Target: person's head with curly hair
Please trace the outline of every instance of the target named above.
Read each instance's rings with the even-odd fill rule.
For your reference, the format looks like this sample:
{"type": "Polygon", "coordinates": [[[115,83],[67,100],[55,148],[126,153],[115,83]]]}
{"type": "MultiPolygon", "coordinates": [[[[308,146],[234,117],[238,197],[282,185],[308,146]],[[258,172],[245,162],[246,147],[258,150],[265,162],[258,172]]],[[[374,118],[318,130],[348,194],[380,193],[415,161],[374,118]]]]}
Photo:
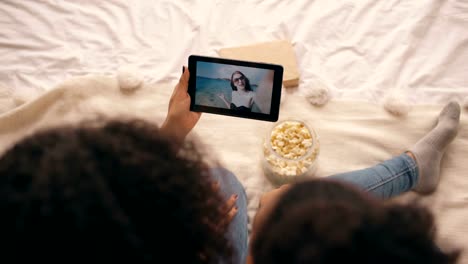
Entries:
{"type": "Polygon", "coordinates": [[[280,189],[281,194],[266,207],[261,207],[254,222],[254,231],[251,241],[251,255],[254,264],[266,264],[287,263],[291,264],[308,263],[321,264],[344,263],[386,263],[390,264],[399,263],[455,263],[459,255],[458,251],[444,252],[435,244],[435,228],[432,214],[426,208],[416,205],[407,205],[384,203],[349,185],[341,182],[328,180],[311,180],[280,189]]]}
{"type": "Polygon", "coordinates": [[[113,121],[100,124],[92,123],[56,128],[37,133],[16,144],[0,158],[0,233],[2,261],[13,257],[16,263],[31,258],[43,262],[82,262],[157,263],[162,261],[170,263],[211,263],[228,262],[232,253],[232,248],[225,236],[228,223],[224,206],[225,202],[214,186],[208,167],[202,160],[202,156],[192,144],[185,145],[181,151],[176,151],[169,138],[163,135],[157,127],[143,121],[134,120],[125,122],[113,121]]]}

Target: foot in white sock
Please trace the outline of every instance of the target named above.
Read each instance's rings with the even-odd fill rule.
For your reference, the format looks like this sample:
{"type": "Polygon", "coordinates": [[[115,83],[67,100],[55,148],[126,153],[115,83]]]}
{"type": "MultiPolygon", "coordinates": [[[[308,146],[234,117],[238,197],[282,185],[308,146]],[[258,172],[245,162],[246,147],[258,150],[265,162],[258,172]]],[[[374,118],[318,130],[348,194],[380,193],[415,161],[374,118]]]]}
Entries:
{"type": "Polygon", "coordinates": [[[456,102],[451,102],[444,107],[439,116],[437,126],[416,143],[413,147],[409,149],[409,152],[413,154],[416,159],[419,175],[419,179],[414,191],[421,193],[430,193],[434,191],[439,183],[440,163],[443,155],[447,147],[457,135],[460,116],[460,105],[456,102]]]}

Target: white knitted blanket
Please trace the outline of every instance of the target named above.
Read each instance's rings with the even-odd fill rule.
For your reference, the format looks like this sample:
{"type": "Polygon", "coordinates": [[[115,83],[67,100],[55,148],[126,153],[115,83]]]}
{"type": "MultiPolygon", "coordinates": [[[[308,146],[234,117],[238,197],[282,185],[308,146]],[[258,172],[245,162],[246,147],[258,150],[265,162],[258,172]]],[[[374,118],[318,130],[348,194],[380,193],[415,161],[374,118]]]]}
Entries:
{"type": "MultiPolygon", "coordinates": [[[[315,129],[320,136],[321,150],[316,177],[322,177],[332,174],[367,167],[399,154],[414,143],[435,125],[436,118],[442,106],[438,105],[414,106],[407,116],[397,117],[388,113],[379,105],[360,102],[332,101],[320,108],[311,105],[297,94],[288,92],[281,108],[280,118],[298,118],[305,121],[315,129]]],[[[167,106],[174,83],[146,84],[131,93],[121,90],[117,78],[108,76],[88,76],[69,80],[35,99],[8,111],[15,103],[8,93],[0,93],[0,100],[6,112],[0,115],[0,154],[24,136],[41,128],[102,116],[119,118],[133,116],[153,122],[160,123],[167,113],[167,106]]],[[[234,172],[245,186],[249,200],[248,206],[250,220],[254,216],[261,193],[271,188],[262,173],[261,164],[263,139],[273,123],[207,114],[203,114],[201,120],[193,131],[212,153],[225,167],[234,172]]],[[[441,243],[458,246],[468,245],[468,178],[468,125],[467,110],[462,112],[462,122],[458,136],[448,150],[442,164],[441,183],[436,193],[430,196],[422,197],[421,201],[429,206],[436,215],[441,243]]],[[[409,193],[400,199],[409,199],[416,194],[409,193]]],[[[466,256],[461,263],[468,263],[466,256]]]]}

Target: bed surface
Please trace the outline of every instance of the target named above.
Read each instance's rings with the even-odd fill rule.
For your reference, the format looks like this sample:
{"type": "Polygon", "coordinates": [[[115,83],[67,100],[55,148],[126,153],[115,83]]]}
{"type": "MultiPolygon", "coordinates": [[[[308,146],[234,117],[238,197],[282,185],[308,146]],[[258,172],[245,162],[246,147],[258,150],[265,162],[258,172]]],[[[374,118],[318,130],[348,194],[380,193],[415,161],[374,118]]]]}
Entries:
{"type": "MultiPolygon", "coordinates": [[[[131,108],[137,116],[162,120],[173,85],[191,54],[217,56],[218,49],[276,40],[292,41],[301,76],[299,87],[288,91],[282,110],[283,117],[301,115],[315,126],[324,140],[318,176],[369,166],[399,153],[431,128],[435,117],[445,103],[451,99],[462,101],[468,99],[468,0],[339,1],[311,0],[282,1],[203,0],[115,1],[68,1],[50,0],[36,1],[2,0],[0,6],[0,111],[5,107],[3,99],[16,96],[32,102],[0,117],[0,152],[24,135],[49,124],[78,119],[94,110],[116,115],[131,108]],[[113,90],[106,90],[99,80],[78,83],[80,90],[65,84],[66,92],[60,91],[56,86],[69,78],[84,75],[105,74],[110,87],[117,86],[116,71],[129,65],[137,69],[147,85],[134,99],[113,90]],[[399,93],[411,103],[417,104],[406,117],[394,117],[379,106],[385,96],[399,93]],[[313,107],[300,97],[316,85],[318,79],[329,87],[332,101],[322,108],[313,107]],[[355,155],[355,149],[367,149],[364,155],[355,155]],[[334,165],[337,158],[346,162],[334,165]]],[[[230,123],[236,133],[245,135],[241,144],[224,144],[225,118],[206,114],[194,130],[201,138],[212,137],[213,131],[220,132],[207,143],[219,156],[220,161],[237,174],[246,188],[249,199],[249,218],[254,215],[262,192],[271,188],[262,176],[259,165],[263,135],[269,128],[268,124],[256,121],[236,119],[230,123]]],[[[468,245],[465,235],[468,230],[468,186],[466,160],[468,142],[466,110],[462,114],[462,130],[443,165],[444,177],[437,193],[422,200],[436,213],[442,241],[460,246],[468,245]]],[[[466,253],[461,263],[468,263],[466,253]]]]}
{"type": "Polygon", "coordinates": [[[315,1],[304,0],[290,1],[275,0],[269,1],[224,0],[206,1],[161,0],[157,1],[56,1],[52,0],[32,1],[2,0],[0,4],[0,58],[0,83],[18,93],[37,95],[70,77],[96,73],[112,74],[121,66],[136,65],[147,82],[157,82],[175,79],[190,54],[216,56],[220,48],[243,45],[273,40],[286,39],[293,43],[302,77],[299,90],[310,89],[316,77],[325,81],[330,88],[334,98],[361,99],[377,103],[388,93],[396,90],[404,92],[412,103],[433,103],[444,102],[451,98],[461,99],[468,95],[468,2],[463,0],[429,1],[406,0],[376,1],[372,0],[331,2],[323,0],[315,1]]]}

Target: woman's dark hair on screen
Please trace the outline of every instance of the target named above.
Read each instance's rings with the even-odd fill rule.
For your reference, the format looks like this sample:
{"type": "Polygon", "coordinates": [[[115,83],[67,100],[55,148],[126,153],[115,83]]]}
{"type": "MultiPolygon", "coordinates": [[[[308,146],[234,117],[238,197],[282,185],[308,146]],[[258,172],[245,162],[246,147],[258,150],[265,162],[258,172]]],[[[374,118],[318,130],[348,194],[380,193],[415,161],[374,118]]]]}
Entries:
{"type": "Polygon", "coordinates": [[[231,75],[231,79],[230,84],[233,91],[237,91],[237,89],[235,85],[234,84],[233,78],[235,74],[240,74],[243,78],[244,76],[245,82],[245,90],[248,91],[252,91],[252,90],[249,79],[241,72],[240,71],[236,71],[231,75]]]}

